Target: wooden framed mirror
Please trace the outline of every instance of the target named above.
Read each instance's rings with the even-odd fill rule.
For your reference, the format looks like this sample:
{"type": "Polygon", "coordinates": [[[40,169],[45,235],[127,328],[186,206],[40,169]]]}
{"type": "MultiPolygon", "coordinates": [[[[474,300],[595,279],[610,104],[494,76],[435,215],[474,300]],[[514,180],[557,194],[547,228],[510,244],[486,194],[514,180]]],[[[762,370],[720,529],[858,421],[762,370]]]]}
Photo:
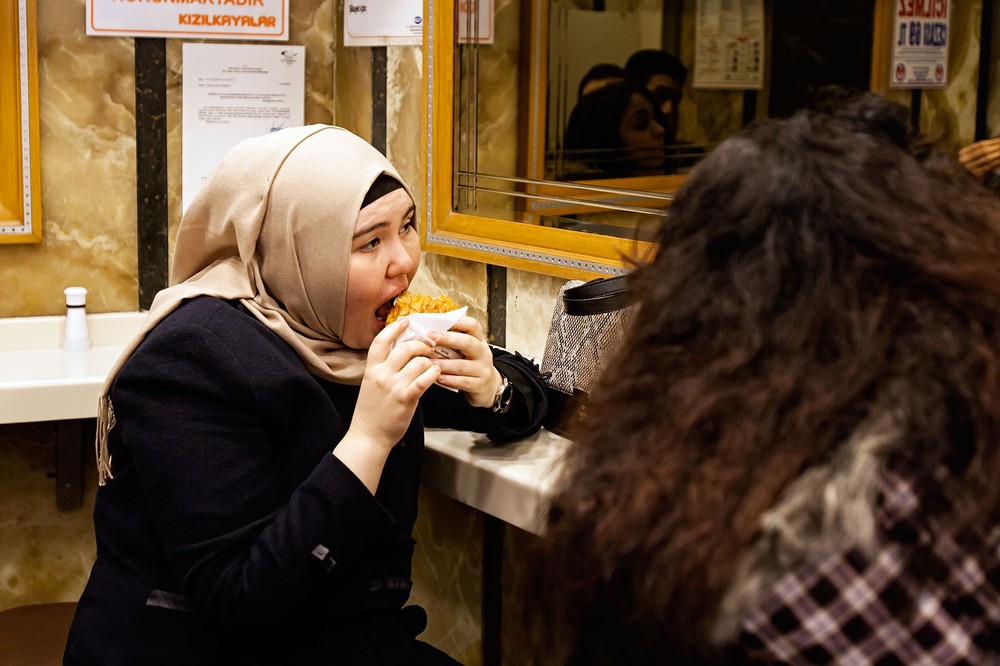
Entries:
{"type": "Polygon", "coordinates": [[[0,160],[4,164],[0,171],[0,244],[40,242],[42,233],[37,94],[37,36],[35,0],[13,0],[0,7],[0,123],[3,129],[0,133],[0,160]]]}
{"type": "Polygon", "coordinates": [[[704,0],[465,0],[458,2],[425,0],[425,47],[427,152],[425,248],[452,256],[565,277],[587,279],[604,274],[619,274],[652,251],[651,233],[661,222],[674,193],[698,158],[749,121],[797,102],[795,84],[802,73],[790,67],[771,68],[772,56],[783,64],[842,64],[845,47],[853,50],[848,69],[809,72],[809,86],[837,83],[884,92],[891,32],[892,0],[851,0],[805,11],[799,0],[757,0],[766,35],[761,89],[694,87],[690,78],[679,101],[675,144],[691,148],[684,162],[658,172],[571,171],[564,168],[569,160],[564,131],[577,100],[580,71],[607,59],[621,63],[625,54],[647,47],[673,51],[693,72],[697,12],[722,5],[704,0]],[[596,25],[599,33],[595,38],[573,32],[575,25],[596,25]],[[590,61],[570,63],[582,51],[590,61]],[[823,34],[810,35],[822,23],[823,34]],[[632,32],[639,41],[627,41],[632,32]],[[803,43],[807,37],[821,43],[803,43]]]}

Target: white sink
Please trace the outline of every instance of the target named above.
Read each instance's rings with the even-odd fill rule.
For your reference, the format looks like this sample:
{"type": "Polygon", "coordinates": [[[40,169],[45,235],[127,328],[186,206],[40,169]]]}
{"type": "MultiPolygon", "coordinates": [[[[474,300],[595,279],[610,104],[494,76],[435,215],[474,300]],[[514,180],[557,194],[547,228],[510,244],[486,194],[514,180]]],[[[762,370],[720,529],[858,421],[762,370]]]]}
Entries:
{"type": "Polygon", "coordinates": [[[0,318],[0,424],[86,418],[94,418],[97,412],[97,395],[108,373],[126,344],[138,331],[146,317],[144,312],[88,314],[88,325],[92,348],[83,352],[67,352],[62,349],[62,337],[65,318],[61,316],[0,318]]]}

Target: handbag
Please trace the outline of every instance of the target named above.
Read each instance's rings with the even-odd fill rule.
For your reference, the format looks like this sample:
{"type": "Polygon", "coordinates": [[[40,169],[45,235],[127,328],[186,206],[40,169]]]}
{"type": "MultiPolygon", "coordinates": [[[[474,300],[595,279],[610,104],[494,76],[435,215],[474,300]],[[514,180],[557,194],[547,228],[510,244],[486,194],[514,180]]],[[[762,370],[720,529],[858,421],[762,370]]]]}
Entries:
{"type": "Polygon", "coordinates": [[[561,286],[555,305],[540,368],[549,392],[549,411],[545,424],[545,428],[564,436],[577,418],[581,417],[589,397],[607,363],[617,351],[631,324],[635,309],[626,275],[589,281],[572,280],[561,286]]]}

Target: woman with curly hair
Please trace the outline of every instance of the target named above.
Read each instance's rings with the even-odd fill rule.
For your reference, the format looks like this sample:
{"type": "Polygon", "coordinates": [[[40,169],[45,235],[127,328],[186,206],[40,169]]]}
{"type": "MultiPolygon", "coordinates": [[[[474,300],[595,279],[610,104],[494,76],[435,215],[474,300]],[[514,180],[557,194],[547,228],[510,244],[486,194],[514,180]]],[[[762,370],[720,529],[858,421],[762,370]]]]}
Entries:
{"type": "Polygon", "coordinates": [[[906,121],[887,103],[869,95],[845,113],[803,112],[787,120],[756,123],[720,145],[684,183],[659,234],[657,257],[633,273],[639,314],[579,426],[525,589],[531,631],[541,664],[868,663],[995,664],[1000,657],[1000,226],[994,201],[951,163],[912,149],[906,121]]]}
{"type": "Polygon", "coordinates": [[[664,128],[657,119],[654,99],[644,87],[621,82],[612,82],[580,98],[570,115],[564,140],[565,156],[571,162],[570,173],[563,174],[563,178],[598,177],[606,178],[664,174],[665,166],[664,128]],[[582,169],[579,173],[572,171],[574,167],[582,169]]]}

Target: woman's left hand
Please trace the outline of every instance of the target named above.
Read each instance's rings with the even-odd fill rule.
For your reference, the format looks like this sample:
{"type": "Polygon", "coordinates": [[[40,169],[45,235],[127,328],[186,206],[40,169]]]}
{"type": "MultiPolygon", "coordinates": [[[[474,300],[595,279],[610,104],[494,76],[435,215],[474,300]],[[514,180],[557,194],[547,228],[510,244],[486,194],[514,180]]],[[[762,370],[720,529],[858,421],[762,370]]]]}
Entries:
{"type": "Polygon", "coordinates": [[[458,359],[446,359],[432,358],[442,371],[436,382],[445,387],[462,391],[470,405],[487,408],[493,405],[497,390],[501,382],[500,374],[493,365],[493,356],[479,322],[472,317],[464,316],[447,332],[429,334],[435,344],[461,352],[464,358],[458,359]]]}

